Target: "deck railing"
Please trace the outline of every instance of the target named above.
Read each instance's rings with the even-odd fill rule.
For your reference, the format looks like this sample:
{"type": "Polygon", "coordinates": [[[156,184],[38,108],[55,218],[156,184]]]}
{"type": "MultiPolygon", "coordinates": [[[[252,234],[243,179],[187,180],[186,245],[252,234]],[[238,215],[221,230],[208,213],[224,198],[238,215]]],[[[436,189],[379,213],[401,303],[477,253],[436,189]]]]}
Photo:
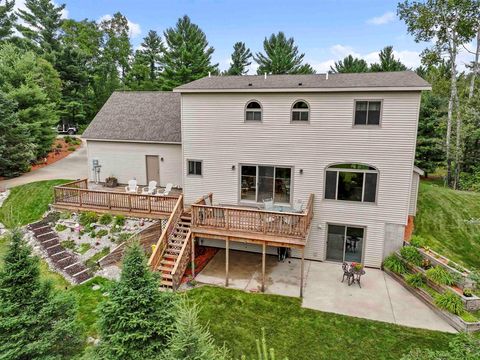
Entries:
{"type": "Polygon", "coordinates": [[[313,194],[311,194],[306,205],[305,210],[301,213],[269,211],[255,209],[199,204],[192,204],[192,226],[194,230],[199,229],[212,229],[234,231],[238,232],[269,235],[302,239],[306,239],[313,216],[313,194]]]}
{"type": "Polygon", "coordinates": [[[184,208],[183,203],[183,195],[180,195],[176,202],[175,206],[161,235],[149,260],[148,264],[152,270],[156,270],[159,265],[162,258],[165,250],[168,244],[168,239],[172,233],[183,212],[184,208]]]}
{"type": "Polygon", "coordinates": [[[164,196],[137,194],[88,189],[88,179],[77,180],[77,181],[54,187],[54,194],[55,204],[95,210],[98,209],[122,211],[136,213],[142,213],[163,214],[172,212],[177,202],[178,196],[164,196]]]}

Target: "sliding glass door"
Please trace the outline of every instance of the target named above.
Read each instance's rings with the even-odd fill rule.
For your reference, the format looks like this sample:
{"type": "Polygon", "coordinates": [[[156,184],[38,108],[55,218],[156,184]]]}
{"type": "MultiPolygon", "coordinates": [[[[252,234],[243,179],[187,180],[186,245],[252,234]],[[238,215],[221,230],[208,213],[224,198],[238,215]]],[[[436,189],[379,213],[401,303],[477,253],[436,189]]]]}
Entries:
{"type": "Polygon", "coordinates": [[[277,203],[291,203],[291,185],[292,169],[287,167],[283,167],[256,165],[241,165],[240,192],[241,196],[241,200],[260,202],[268,199],[272,199],[277,203]]]}
{"type": "Polygon", "coordinates": [[[332,225],[328,224],[327,247],[327,252],[326,259],[332,261],[345,262],[362,262],[362,258],[364,243],[365,228],[350,226],[342,225],[332,225]]]}

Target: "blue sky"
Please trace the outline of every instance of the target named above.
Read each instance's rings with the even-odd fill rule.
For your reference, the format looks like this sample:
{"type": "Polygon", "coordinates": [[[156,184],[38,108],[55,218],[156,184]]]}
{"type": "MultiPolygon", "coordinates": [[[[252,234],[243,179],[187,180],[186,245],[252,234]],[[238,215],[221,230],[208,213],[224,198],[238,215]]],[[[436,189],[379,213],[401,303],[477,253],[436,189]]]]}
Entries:
{"type": "MultiPolygon", "coordinates": [[[[257,1],[245,0],[239,1],[225,0],[73,0],[56,0],[56,3],[66,3],[66,16],[78,20],[86,18],[97,20],[118,11],[125,15],[131,24],[131,39],[134,47],[138,47],[142,39],[151,28],[163,35],[163,29],[174,26],[178,18],[186,14],[206,33],[209,44],[215,48],[213,60],[219,63],[222,70],[228,66],[233,44],[237,41],[244,41],[253,52],[262,51],[262,41],[273,32],[284,31],[288,37],[293,36],[301,52],[305,52],[305,59],[319,72],[325,72],[333,62],[351,53],[370,62],[376,61],[379,50],[387,45],[393,45],[397,55],[407,66],[414,67],[420,64],[419,54],[427,44],[416,44],[411,36],[407,34],[406,27],[396,16],[396,8],[398,1],[380,0],[276,0],[257,1]]],[[[19,7],[24,0],[17,0],[19,7]]],[[[255,70],[254,64],[250,72],[255,70]]]]}

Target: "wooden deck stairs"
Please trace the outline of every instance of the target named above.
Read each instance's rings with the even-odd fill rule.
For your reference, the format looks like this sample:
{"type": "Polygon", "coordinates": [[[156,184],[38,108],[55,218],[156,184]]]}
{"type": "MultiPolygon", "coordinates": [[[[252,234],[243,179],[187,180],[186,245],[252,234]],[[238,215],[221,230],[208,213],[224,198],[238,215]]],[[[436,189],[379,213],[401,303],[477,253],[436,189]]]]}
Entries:
{"type": "Polygon", "coordinates": [[[180,196],[174,209],[161,235],[149,260],[149,265],[151,269],[160,273],[161,279],[160,286],[175,290],[180,286],[182,278],[191,259],[192,249],[191,222],[191,214],[183,209],[183,196],[180,196]]]}

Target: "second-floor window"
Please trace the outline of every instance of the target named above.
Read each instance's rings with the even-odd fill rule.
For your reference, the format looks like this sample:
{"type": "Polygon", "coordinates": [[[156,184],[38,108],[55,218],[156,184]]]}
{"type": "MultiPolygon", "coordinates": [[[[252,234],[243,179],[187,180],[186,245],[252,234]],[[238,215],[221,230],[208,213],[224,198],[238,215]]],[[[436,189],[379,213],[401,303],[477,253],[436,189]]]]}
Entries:
{"type": "Polygon", "coordinates": [[[201,176],[202,174],[202,161],[196,160],[188,160],[187,165],[188,165],[187,174],[190,175],[194,175],[201,176]]]}
{"type": "Polygon", "coordinates": [[[339,164],[328,167],[326,171],[325,192],[325,199],[342,200],[364,202],[376,202],[377,185],[378,177],[378,171],[373,167],[361,164],[339,164]]]}
{"type": "Polygon", "coordinates": [[[292,111],[292,121],[294,122],[301,121],[308,122],[309,120],[309,108],[308,104],[304,101],[300,100],[301,101],[297,101],[293,104],[292,111]]]}
{"type": "Polygon", "coordinates": [[[376,126],[380,125],[381,112],[381,108],[382,102],[378,100],[372,101],[357,100],[355,103],[355,107],[354,124],[357,125],[372,125],[376,126]]]}
{"type": "Polygon", "coordinates": [[[262,108],[259,102],[255,101],[251,101],[247,104],[245,114],[245,120],[248,121],[262,121],[262,108]]]}

